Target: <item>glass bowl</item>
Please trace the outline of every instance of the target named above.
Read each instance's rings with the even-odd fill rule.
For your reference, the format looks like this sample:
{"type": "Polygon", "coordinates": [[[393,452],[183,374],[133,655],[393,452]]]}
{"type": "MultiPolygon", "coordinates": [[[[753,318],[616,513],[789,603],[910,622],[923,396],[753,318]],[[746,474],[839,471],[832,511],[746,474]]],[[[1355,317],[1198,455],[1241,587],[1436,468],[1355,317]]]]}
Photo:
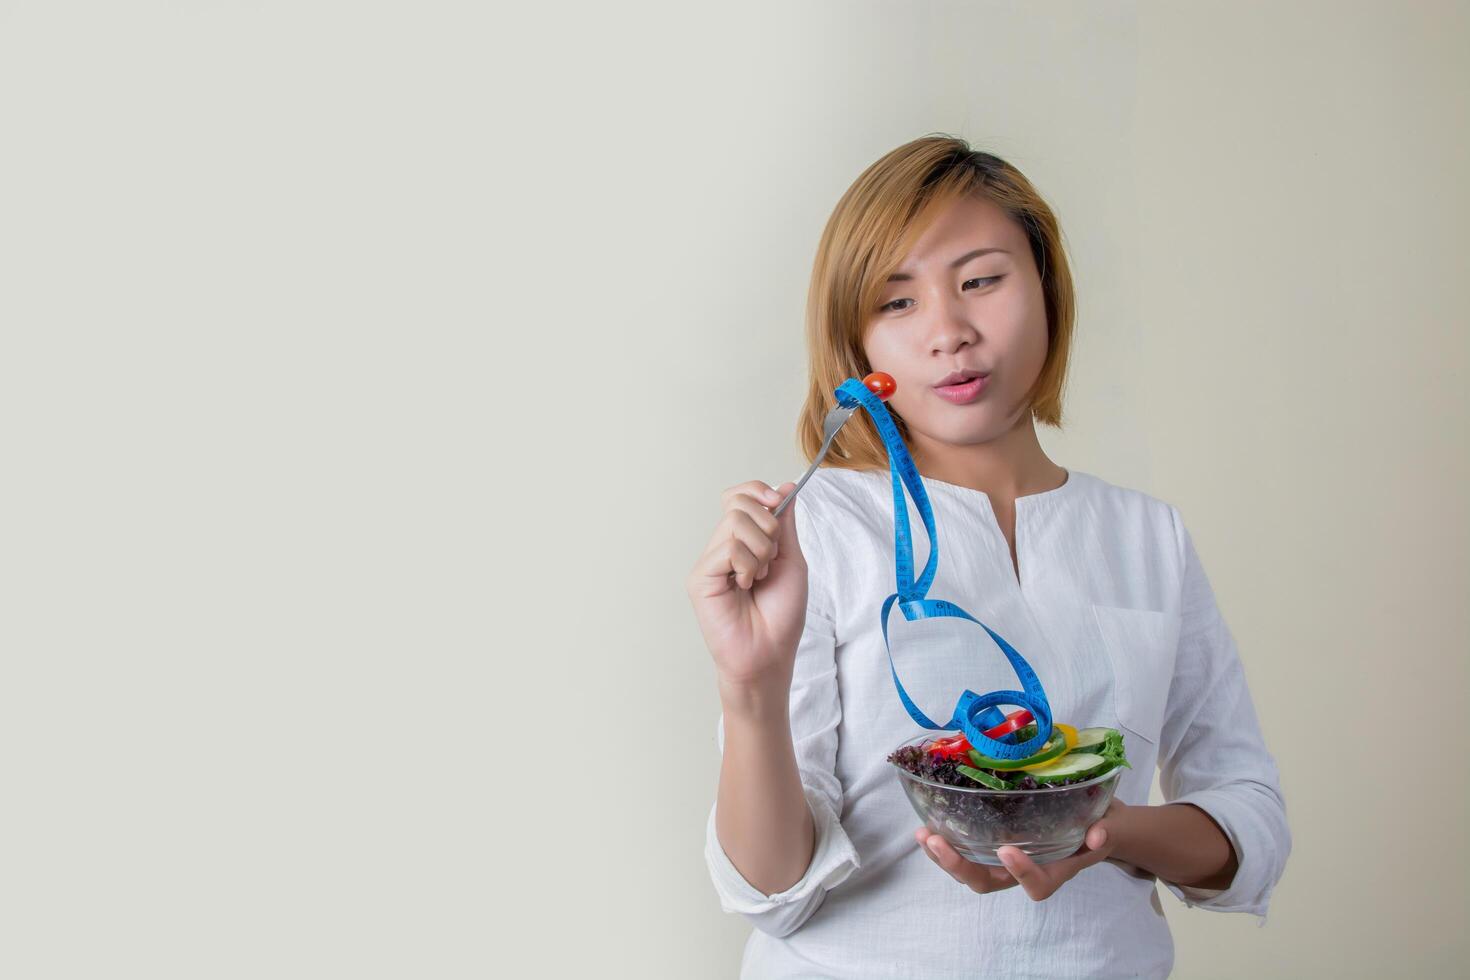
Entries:
{"type": "MultiPolygon", "coordinates": [[[[974,863],[1003,866],[996,852],[1000,846],[1010,845],[1019,848],[1040,865],[1069,856],[1081,848],[1088,827],[1101,818],[1112,800],[1122,765],[1088,781],[1063,786],[1008,790],[956,787],[922,779],[892,762],[908,799],[923,823],[950,843],[959,854],[974,863]]],[[[920,746],[936,736],[925,733],[903,742],[895,751],[906,746],[920,746]]]]}

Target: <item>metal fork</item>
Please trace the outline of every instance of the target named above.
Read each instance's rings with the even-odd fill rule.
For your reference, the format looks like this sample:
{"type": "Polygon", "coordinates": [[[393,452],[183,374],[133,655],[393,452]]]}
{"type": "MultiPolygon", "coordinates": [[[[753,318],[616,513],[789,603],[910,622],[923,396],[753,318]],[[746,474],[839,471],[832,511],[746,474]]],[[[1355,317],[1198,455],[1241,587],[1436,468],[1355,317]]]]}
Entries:
{"type": "Polygon", "coordinates": [[[861,405],[856,403],[850,407],[838,406],[829,411],[824,418],[823,427],[823,441],[819,451],[810,466],[792,491],[772,512],[773,517],[779,517],[782,512],[794,498],[822,462],[836,434],[861,405]]]}

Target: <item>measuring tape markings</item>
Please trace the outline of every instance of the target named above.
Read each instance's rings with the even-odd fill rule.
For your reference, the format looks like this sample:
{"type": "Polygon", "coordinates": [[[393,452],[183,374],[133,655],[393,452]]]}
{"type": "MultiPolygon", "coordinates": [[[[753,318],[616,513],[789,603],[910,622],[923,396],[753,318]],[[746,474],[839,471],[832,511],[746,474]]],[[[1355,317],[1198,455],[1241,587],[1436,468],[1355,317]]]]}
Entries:
{"type": "Polygon", "coordinates": [[[834,390],[838,403],[845,407],[862,406],[873,420],[889,456],[894,502],[896,592],[885,600],[879,617],[894,683],[903,706],[916,723],[931,730],[962,730],[975,750],[994,759],[1019,760],[1039,752],[1053,733],[1052,713],[1044,689],[1030,664],[1002,636],[952,602],[926,598],[937,569],[939,549],[933,510],[919,474],[884,403],[857,378],[849,378],[834,390]],[[967,689],[959,697],[952,717],[944,726],[934,722],[912,701],[901,683],[893,659],[888,632],[888,619],[895,601],[907,621],[943,617],[962,618],[983,627],[1005,655],[1022,684],[1022,691],[993,691],[981,696],[967,689]],[[1037,735],[1024,743],[1001,742],[983,733],[1004,721],[999,705],[1016,705],[1030,710],[1037,726],[1037,735]],[[931,545],[925,567],[916,580],[914,573],[910,526],[904,492],[906,487],[913,499],[931,545]]]}

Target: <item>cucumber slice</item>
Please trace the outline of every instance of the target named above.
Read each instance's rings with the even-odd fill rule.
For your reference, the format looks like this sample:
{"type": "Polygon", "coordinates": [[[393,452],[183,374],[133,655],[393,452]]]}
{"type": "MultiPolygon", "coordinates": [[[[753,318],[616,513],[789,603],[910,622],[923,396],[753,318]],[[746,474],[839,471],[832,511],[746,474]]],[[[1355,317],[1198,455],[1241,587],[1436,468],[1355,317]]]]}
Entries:
{"type": "Polygon", "coordinates": [[[1114,730],[1106,727],[1093,727],[1079,731],[1077,744],[1072,751],[1093,751],[1091,746],[1101,746],[1114,730]]]}
{"type": "Polygon", "coordinates": [[[1029,757],[1013,760],[1005,760],[993,758],[983,755],[973,748],[967,753],[976,767],[998,770],[1015,770],[1059,757],[1067,752],[1066,736],[1060,731],[1056,731],[1041,750],[1029,757]]]}
{"type": "Polygon", "coordinates": [[[1030,773],[1038,783],[1047,784],[1085,775],[1100,775],[1104,770],[1113,768],[1113,762],[1101,755],[1085,752],[1073,752],[1051,767],[1030,773]]]}
{"type": "Polygon", "coordinates": [[[1027,741],[1036,736],[1038,732],[1038,727],[1033,721],[1017,731],[1003,738],[1002,741],[1006,741],[1014,744],[1018,744],[1027,741]]]}
{"type": "Polygon", "coordinates": [[[960,763],[955,769],[986,787],[999,790],[1008,788],[1008,783],[984,771],[960,763]]]}

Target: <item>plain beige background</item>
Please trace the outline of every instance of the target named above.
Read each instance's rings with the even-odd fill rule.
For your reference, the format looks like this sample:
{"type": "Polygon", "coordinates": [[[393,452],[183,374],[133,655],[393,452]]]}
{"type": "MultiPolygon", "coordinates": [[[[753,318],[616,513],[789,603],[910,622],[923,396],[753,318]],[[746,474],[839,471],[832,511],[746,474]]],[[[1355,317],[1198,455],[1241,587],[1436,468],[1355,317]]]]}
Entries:
{"type": "Polygon", "coordinates": [[[960,134],[1022,167],[1061,215],[1081,307],[1065,433],[1041,433],[1054,459],[1171,501],[1186,515],[1234,634],[1282,777],[1296,844],[1267,923],[1187,909],[1165,893],[1181,977],[1442,977],[1466,966],[1467,435],[1469,8],[1465,3],[586,3],[495,9],[475,3],[164,2],[0,3],[0,412],[5,460],[0,973],[12,977],[734,977],[747,926],[719,911],[700,853],[717,767],[713,675],[682,589],[730,483],[799,475],[793,428],[805,368],[799,321],[816,236],[844,187],[879,154],[929,131],[960,134]]]}

